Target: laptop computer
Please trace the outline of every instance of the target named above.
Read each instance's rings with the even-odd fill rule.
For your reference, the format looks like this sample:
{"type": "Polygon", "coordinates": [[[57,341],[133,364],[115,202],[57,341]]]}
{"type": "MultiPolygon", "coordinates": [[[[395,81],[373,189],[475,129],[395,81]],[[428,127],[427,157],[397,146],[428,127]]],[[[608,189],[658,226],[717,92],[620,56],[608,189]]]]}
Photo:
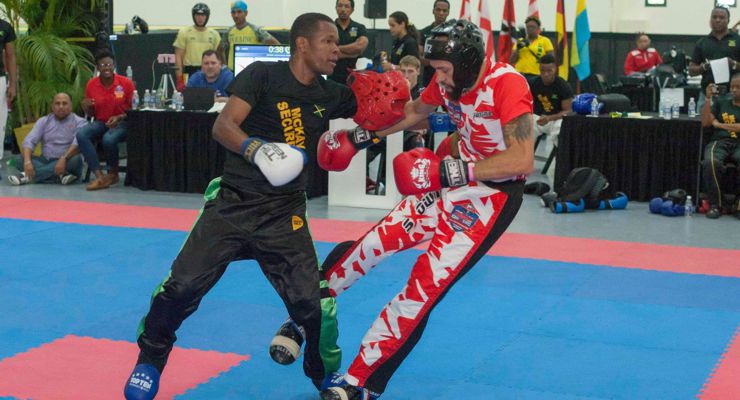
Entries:
{"type": "Polygon", "coordinates": [[[187,87],[183,92],[183,106],[184,110],[193,111],[207,111],[213,107],[215,100],[215,90],[211,88],[193,87],[187,87]]]}

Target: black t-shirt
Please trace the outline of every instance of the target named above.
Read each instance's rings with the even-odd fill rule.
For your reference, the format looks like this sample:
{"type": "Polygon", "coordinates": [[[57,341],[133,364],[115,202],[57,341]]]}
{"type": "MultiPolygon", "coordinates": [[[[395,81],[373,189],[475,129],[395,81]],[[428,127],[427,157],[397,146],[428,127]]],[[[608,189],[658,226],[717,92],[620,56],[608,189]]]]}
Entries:
{"type": "MultiPolygon", "coordinates": [[[[422,82],[424,86],[428,86],[434,73],[434,69],[430,66],[423,66],[422,77],[421,83],[422,82]]],[[[424,47],[427,39],[431,37],[431,33],[432,29],[436,27],[434,24],[430,24],[430,25],[424,28],[420,31],[421,41],[421,46],[424,47]]]]}
{"type": "MultiPolygon", "coordinates": [[[[733,31],[728,31],[728,34],[719,40],[711,34],[698,40],[691,59],[692,63],[701,64],[708,60],[713,60],[728,57],[732,60],[740,61],[740,44],[738,35],[733,31]]],[[[709,84],[714,82],[714,78],[710,67],[708,70],[702,73],[701,89],[703,93],[709,84]]]]}
{"type": "MultiPolygon", "coordinates": [[[[354,43],[359,37],[367,37],[367,31],[364,25],[350,19],[350,22],[346,29],[342,29],[337,19],[335,22],[339,35],[339,46],[354,43]]],[[[358,57],[348,58],[339,59],[334,70],[333,74],[329,76],[329,79],[340,83],[345,84],[349,74],[348,69],[353,69],[354,71],[358,57]]]]}
{"type": "Polygon", "coordinates": [[[534,102],[534,114],[541,116],[544,115],[552,115],[562,112],[562,101],[573,97],[573,93],[568,83],[561,76],[556,76],[554,81],[551,85],[547,86],[543,83],[542,78],[538,76],[531,82],[531,90],[534,102]]]}
{"type": "MultiPolygon", "coordinates": [[[[731,93],[718,98],[718,99],[712,103],[711,111],[714,116],[720,123],[729,124],[733,124],[740,123],[740,107],[735,105],[731,93]]],[[[715,129],[713,139],[729,138],[736,139],[740,138],[740,132],[729,132],[725,130],[715,129]]]]}
{"type": "Polygon", "coordinates": [[[3,52],[6,44],[12,42],[16,40],[16,36],[15,32],[13,28],[8,22],[4,20],[0,20],[0,76],[5,76],[6,72],[4,62],[3,52]]]}
{"type": "MultiPolygon", "coordinates": [[[[240,72],[227,88],[231,95],[236,96],[249,103],[252,108],[249,114],[240,127],[248,135],[262,138],[274,142],[282,142],[294,145],[311,154],[316,154],[315,146],[307,146],[309,136],[318,136],[327,130],[331,119],[352,117],[356,113],[357,103],[353,93],[348,87],[320,77],[310,86],[303,85],[294,77],[286,61],[274,63],[255,62],[240,72]]],[[[223,176],[223,180],[233,186],[253,192],[268,193],[284,193],[305,190],[307,183],[307,173],[305,168],[299,177],[284,186],[274,187],[268,182],[258,167],[248,163],[240,154],[227,152],[223,176]]]]}
{"type": "Polygon", "coordinates": [[[412,55],[419,58],[419,50],[417,41],[412,35],[408,34],[400,39],[395,40],[391,52],[390,56],[390,60],[391,64],[395,65],[399,65],[400,59],[407,55],[412,55]]]}

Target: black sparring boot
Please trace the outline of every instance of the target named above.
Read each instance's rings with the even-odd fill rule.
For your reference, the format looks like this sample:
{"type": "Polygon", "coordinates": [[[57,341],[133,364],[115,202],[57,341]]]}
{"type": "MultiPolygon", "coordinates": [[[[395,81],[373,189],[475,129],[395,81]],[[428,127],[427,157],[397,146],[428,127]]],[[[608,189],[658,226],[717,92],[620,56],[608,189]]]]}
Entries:
{"type": "Polygon", "coordinates": [[[272,340],[270,345],[269,352],[272,359],[276,362],[283,365],[289,365],[296,361],[300,354],[302,346],[305,340],[305,333],[304,329],[296,324],[290,317],[280,328],[272,340]]]}

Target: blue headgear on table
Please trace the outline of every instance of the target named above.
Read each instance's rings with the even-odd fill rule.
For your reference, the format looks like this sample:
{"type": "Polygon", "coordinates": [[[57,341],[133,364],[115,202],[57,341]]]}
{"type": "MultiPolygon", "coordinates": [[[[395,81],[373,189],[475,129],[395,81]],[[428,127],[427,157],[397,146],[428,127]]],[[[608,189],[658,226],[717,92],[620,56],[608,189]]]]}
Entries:
{"type": "MultiPolygon", "coordinates": [[[[579,114],[584,115],[589,115],[591,112],[591,106],[593,99],[597,98],[597,95],[593,93],[583,93],[575,96],[572,103],[572,107],[573,111],[579,114]]],[[[603,103],[599,103],[599,111],[600,113],[603,107],[603,103]]]]}

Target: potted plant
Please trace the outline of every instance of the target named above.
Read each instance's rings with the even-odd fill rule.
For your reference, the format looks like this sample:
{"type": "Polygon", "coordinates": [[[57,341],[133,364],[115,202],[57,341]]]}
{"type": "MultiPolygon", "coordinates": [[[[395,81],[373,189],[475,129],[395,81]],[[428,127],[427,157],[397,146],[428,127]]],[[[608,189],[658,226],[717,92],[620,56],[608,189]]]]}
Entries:
{"type": "Polygon", "coordinates": [[[95,16],[102,2],[98,0],[0,0],[0,8],[16,31],[15,48],[19,74],[17,95],[11,117],[14,126],[32,123],[42,116],[50,113],[50,105],[53,95],[61,91],[67,92],[72,98],[75,108],[79,107],[87,82],[93,75],[94,65],[92,55],[89,50],[68,39],[75,37],[93,37],[99,23],[95,16]]]}

